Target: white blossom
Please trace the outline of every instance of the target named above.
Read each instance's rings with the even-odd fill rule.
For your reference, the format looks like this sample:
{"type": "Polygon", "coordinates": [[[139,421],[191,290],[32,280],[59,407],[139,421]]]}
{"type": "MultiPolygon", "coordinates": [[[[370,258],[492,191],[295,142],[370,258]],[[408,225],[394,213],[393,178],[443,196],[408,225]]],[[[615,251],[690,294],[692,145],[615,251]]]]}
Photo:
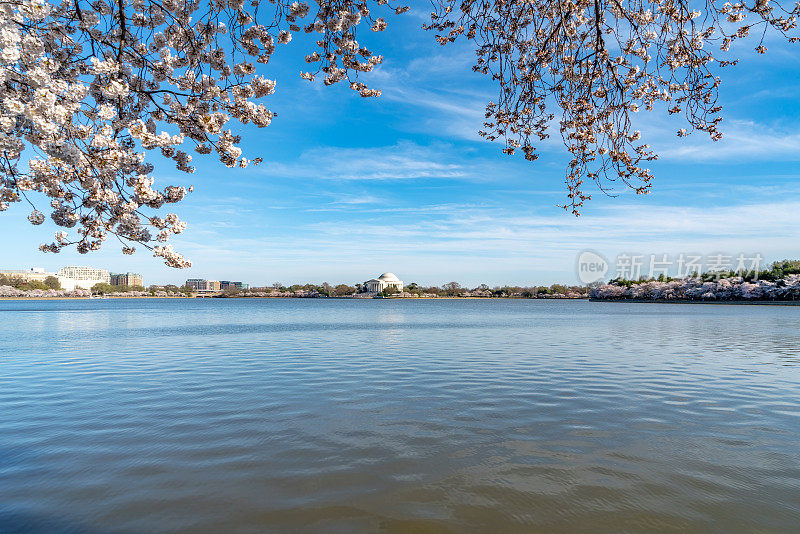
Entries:
{"type": "Polygon", "coordinates": [[[654,300],[682,300],[695,301],[712,300],[716,301],[735,300],[800,300],[800,274],[788,274],[776,282],[765,280],[747,281],[740,276],[706,281],[693,277],[672,280],[664,282],[658,281],[651,281],[631,283],[629,287],[617,283],[603,284],[593,289],[591,296],[598,299],[612,300],[621,299],[654,300]]]}
{"type": "MultiPolygon", "coordinates": [[[[309,17],[306,32],[319,28],[328,35],[313,54],[318,68],[331,72],[326,84],[349,79],[350,73],[370,70],[376,61],[357,59],[372,54],[355,41],[355,29],[364,19],[374,24],[368,5],[346,2],[335,8],[326,2],[314,4],[314,12],[306,2],[279,0],[274,16],[259,16],[255,6],[240,0],[222,0],[212,5],[176,1],[135,0],[121,4],[110,0],[58,2],[43,0],[0,1],[0,212],[11,204],[41,195],[49,199],[51,220],[60,227],[77,229],[71,236],[59,230],[53,242],[40,245],[40,251],[55,252],[73,244],[81,254],[99,249],[110,233],[123,239],[123,254],[133,254],[136,242],[150,249],[168,265],[179,268],[192,265],[165,241],[187,229],[187,223],[171,213],[162,218],[153,214],[168,204],[179,203],[193,188],[172,185],[157,187],[146,154],[152,149],[173,160],[178,170],[193,173],[191,149],[201,154],[216,153],[224,166],[243,168],[262,160],[243,156],[241,137],[228,126],[231,121],[263,127],[270,125],[275,115],[260,100],[275,92],[276,82],[257,73],[257,63],[267,63],[279,44],[289,44],[302,18],[309,17]],[[224,34],[232,41],[233,48],[217,41],[224,34]]],[[[43,225],[46,215],[35,209],[27,218],[32,224],[43,225]]],[[[361,81],[356,89],[363,96],[372,96],[361,81]]],[[[369,1],[377,10],[386,1],[369,1]]]]}

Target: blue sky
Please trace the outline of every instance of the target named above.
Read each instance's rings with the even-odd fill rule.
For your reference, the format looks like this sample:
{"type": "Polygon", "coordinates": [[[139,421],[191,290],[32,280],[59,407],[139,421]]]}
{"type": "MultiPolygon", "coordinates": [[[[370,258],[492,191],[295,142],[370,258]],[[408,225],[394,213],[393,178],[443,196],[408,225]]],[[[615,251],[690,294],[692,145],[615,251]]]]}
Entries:
{"type": "Polygon", "coordinates": [[[8,256],[0,268],[40,266],[55,270],[64,265],[85,265],[143,273],[146,283],[179,283],[190,277],[242,280],[257,285],[279,282],[359,282],[389,270],[404,280],[436,285],[453,280],[469,284],[576,282],[575,259],[580,250],[593,249],[613,259],[618,253],[665,254],[759,253],[769,260],[800,257],[800,85],[799,48],[770,42],[767,56],[755,56],[750,42],[735,50],[742,59],[740,65],[722,70],[723,140],[715,144],[698,134],[679,140],[674,134],[683,124],[662,114],[641,112],[638,118],[644,137],[662,157],[650,165],[656,176],[652,194],[638,197],[621,188],[613,199],[589,185],[593,197],[577,219],[556,207],[566,199],[563,175],[567,158],[557,132],[540,146],[542,158],[533,163],[501,154],[499,146],[478,138],[485,103],[496,95],[492,86],[469,68],[475,53],[466,44],[442,47],[420,28],[423,18],[413,13],[391,19],[389,29],[382,34],[362,32],[363,43],[386,58],[383,65],[363,79],[384,91],[379,99],[363,99],[343,85],[328,88],[299,79],[303,56],[313,49],[302,34],[278,51],[261,73],[278,81],[276,93],[262,101],[279,115],[268,128],[240,127],[246,156],[263,156],[264,164],[243,170],[228,170],[212,157],[195,156],[196,174],[187,176],[156,158],[156,186],[193,184],[196,191],[174,209],[190,227],[172,243],[195,263],[191,269],[180,271],[167,268],[142,248],[132,257],[122,255],[111,240],[104,251],[83,256],[71,251],[49,256],[38,252],[38,243],[53,240],[54,224],[33,227],[25,220],[28,210],[19,204],[0,216],[8,256]]]}

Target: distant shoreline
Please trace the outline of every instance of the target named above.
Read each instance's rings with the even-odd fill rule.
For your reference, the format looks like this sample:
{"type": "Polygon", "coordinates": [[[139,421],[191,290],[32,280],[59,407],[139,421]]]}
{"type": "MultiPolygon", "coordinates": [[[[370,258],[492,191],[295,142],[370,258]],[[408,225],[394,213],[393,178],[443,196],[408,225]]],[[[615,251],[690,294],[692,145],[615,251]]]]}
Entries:
{"type": "Polygon", "coordinates": [[[379,298],[329,297],[230,297],[224,298],[172,296],[142,296],[132,297],[118,296],[96,297],[62,297],[0,297],[0,301],[39,301],[84,300],[135,300],[139,299],[202,300],[241,300],[278,300],[285,299],[314,300],[341,300],[364,301],[380,300],[403,301],[469,300],[484,300],[488,301],[511,300],[540,301],[586,301],[604,303],[686,304],[715,305],[756,305],[779,306],[800,306],[800,301],[732,300],[722,300],[718,301],[708,300],[701,301],[695,300],[669,299],[609,299],[587,298],[536,298],[514,297],[456,297],[452,296],[423,298],[379,298]]]}
{"type": "Polygon", "coordinates": [[[176,299],[191,300],[192,297],[155,296],[139,297],[93,297],[77,296],[73,297],[65,296],[60,296],[56,297],[0,297],[0,301],[44,301],[67,300],[123,300],[146,299],[176,299]]]}
{"type": "Polygon", "coordinates": [[[496,300],[557,301],[581,301],[592,300],[585,297],[578,298],[572,297],[559,298],[555,297],[541,297],[537,298],[517,297],[460,297],[452,296],[430,297],[385,297],[381,298],[367,297],[351,297],[347,296],[335,297],[304,297],[298,296],[276,297],[259,296],[211,297],[161,296],[137,296],[133,297],[121,296],[90,297],[80,296],[71,297],[67,296],[49,297],[0,297],[0,301],[33,301],[76,300],[122,300],[153,299],[198,300],[291,300],[341,300],[364,301],[380,300],[405,301],[465,300],[496,300]]]}
{"type": "Polygon", "coordinates": [[[701,301],[695,300],[671,299],[609,299],[589,298],[589,302],[620,303],[646,303],[669,304],[693,304],[716,305],[763,305],[786,306],[800,306],[800,301],[782,301],[760,300],[721,300],[717,301],[711,300],[705,300],[701,301]]]}

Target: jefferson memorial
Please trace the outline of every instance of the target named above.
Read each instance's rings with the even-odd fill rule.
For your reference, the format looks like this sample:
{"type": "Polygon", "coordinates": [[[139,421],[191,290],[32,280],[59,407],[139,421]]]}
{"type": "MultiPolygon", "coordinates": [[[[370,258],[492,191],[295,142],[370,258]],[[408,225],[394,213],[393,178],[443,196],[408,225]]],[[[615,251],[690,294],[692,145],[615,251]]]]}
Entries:
{"type": "Polygon", "coordinates": [[[389,287],[395,287],[399,292],[403,292],[403,281],[399,280],[393,273],[383,273],[378,278],[370,280],[366,282],[366,288],[368,292],[379,293],[389,287]]]}

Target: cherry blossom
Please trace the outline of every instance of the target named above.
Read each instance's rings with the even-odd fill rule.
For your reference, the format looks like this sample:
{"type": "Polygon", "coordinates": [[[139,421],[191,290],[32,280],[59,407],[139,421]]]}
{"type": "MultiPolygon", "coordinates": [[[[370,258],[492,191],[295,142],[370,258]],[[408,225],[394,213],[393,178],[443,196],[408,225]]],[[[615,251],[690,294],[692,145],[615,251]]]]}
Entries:
{"type": "Polygon", "coordinates": [[[309,61],[314,65],[309,80],[322,72],[326,86],[345,81],[363,98],[381,94],[358,80],[358,75],[373,70],[383,59],[356,41],[357,27],[363,23],[374,32],[387,28],[383,17],[373,17],[372,12],[397,13],[407,9],[384,1],[319,0],[313,4],[273,0],[259,13],[259,2],[238,0],[184,1],[122,0],[0,0],[0,211],[7,210],[12,202],[28,202],[34,207],[27,220],[38,226],[47,218],[35,205],[43,196],[49,200],[51,221],[62,228],[53,242],[40,245],[42,252],[57,252],[70,245],[82,253],[98,250],[111,235],[121,241],[123,253],[132,254],[139,243],[170,266],[181,268],[192,264],[165,241],[187,228],[176,214],[158,215],[165,205],[179,203],[193,188],[173,185],[158,186],[146,153],[156,150],[186,174],[194,172],[192,150],[200,155],[214,153],[227,168],[242,168],[262,160],[244,156],[234,124],[268,127],[275,115],[261,100],[275,92],[276,82],[256,73],[255,64],[267,64],[279,45],[289,45],[294,31],[320,35],[309,61]]]}
{"type": "Polygon", "coordinates": [[[797,43],[796,29],[800,3],[780,4],[766,0],[746,0],[733,3],[716,0],[683,1],[667,0],[496,0],[492,2],[473,0],[435,0],[431,23],[425,27],[435,32],[438,42],[444,46],[462,37],[474,42],[477,56],[472,70],[489,76],[497,84],[498,96],[486,106],[482,137],[502,142],[506,155],[521,152],[528,161],[539,158],[535,146],[557,130],[572,158],[565,171],[569,197],[563,207],[575,214],[590,196],[584,192],[584,180],[592,180],[605,192],[613,182],[621,182],[641,195],[650,192],[653,175],[647,164],[658,157],[634,127],[634,114],[643,109],[683,115],[690,126],[677,131],[680,138],[696,131],[706,132],[713,140],[721,139],[719,107],[716,100],[721,81],[716,70],[735,64],[738,60],[726,53],[734,42],[756,33],[756,52],[767,52],[763,44],[769,31],[797,43]]]}
{"type": "Polygon", "coordinates": [[[598,299],[614,300],[619,299],[660,300],[800,300],[800,274],[790,274],[777,281],[761,280],[749,282],[738,276],[712,281],[703,281],[693,277],[673,280],[667,282],[653,281],[634,283],[629,287],[615,283],[600,285],[592,290],[591,296],[598,299]]]}

